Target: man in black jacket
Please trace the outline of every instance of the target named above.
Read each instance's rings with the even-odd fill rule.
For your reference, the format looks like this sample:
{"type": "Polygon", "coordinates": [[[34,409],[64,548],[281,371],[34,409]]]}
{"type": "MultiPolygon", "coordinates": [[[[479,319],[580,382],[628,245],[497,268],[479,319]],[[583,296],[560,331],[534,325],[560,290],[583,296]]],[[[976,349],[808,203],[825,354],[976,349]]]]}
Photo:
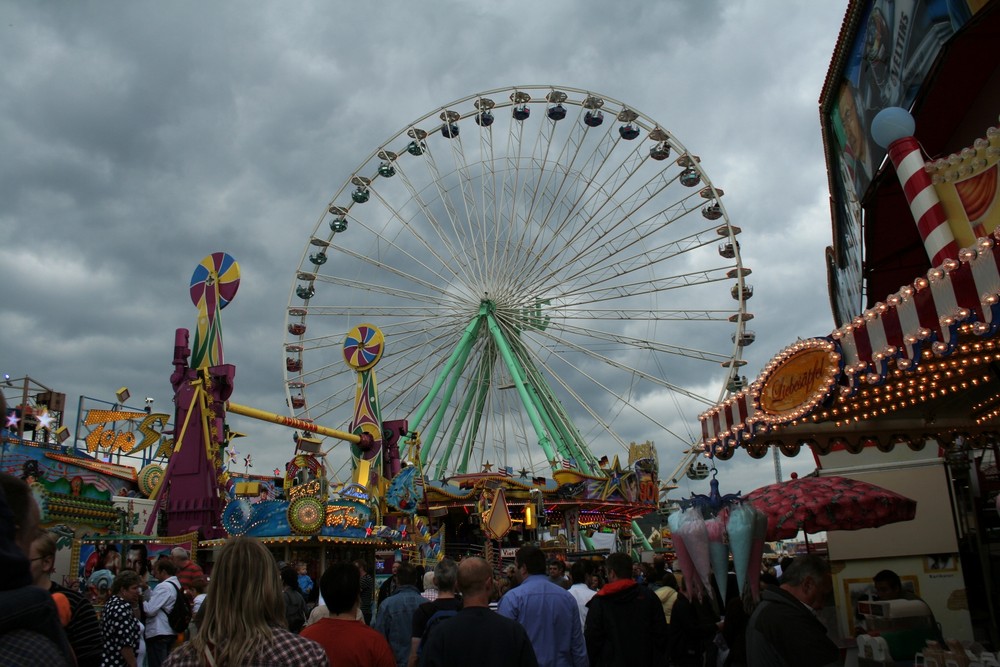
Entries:
{"type": "Polygon", "coordinates": [[[464,601],[461,611],[438,625],[427,639],[420,664],[424,667],[538,667],[537,659],[527,632],[520,623],[490,610],[488,606],[494,586],[491,566],[483,559],[476,557],[466,557],[458,564],[458,585],[464,601]]]}
{"type": "Polygon", "coordinates": [[[606,564],[610,581],[589,601],[584,633],[591,667],[615,666],[642,667],[666,664],[668,629],[661,602],[648,587],[639,585],[633,578],[631,556],[616,552],[608,557],[606,564]]]}
{"type": "Polygon", "coordinates": [[[826,628],[813,612],[822,608],[832,586],[829,563],[823,558],[815,555],[797,557],[783,574],[780,587],[769,586],[761,593],[761,600],[749,620],[746,634],[748,667],[821,667],[839,661],[839,649],[827,635],[826,628]]]}

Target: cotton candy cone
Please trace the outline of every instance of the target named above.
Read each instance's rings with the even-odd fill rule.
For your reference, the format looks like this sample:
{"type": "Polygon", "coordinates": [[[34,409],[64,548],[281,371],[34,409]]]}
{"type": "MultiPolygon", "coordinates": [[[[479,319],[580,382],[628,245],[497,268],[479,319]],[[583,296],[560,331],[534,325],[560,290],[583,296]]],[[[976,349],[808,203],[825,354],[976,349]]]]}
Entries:
{"type": "Polygon", "coordinates": [[[748,582],[748,573],[754,529],[755,514],[749,505],[739,504],[730,509],[729,519],[727,525],[727,533],[729,537],[729,547],[733,555],[734,568],[741,597],[746,593],[748,582]]]}
{"type": "Polygon", "coordinates": [[[711,563],[708,534],[705,522],[699,510],[693,508],[685,511],[684,521],[681,526],[681,531],[684,536],[684,541],[696,570],[702,591],[696,597],[701,600],[703,591],[711,589],[710,579],[711,575],[711,563]]]}
{"type": "Polygon", "coordinates": [[[754,510],[754,529],[748,568],[748,582],[751,594],[755,603],[759,602],[760,592],[760,578],[764,546],[768,525],[768,517],[762,513],[754,510]]]}
{"type": "Polygon", "coordinates": [[[728,541],[723,520],[715,517],[705,522],[709,540],[709,546],[712,571],[722,600],[726,601],[728,582],[728,574],[729,552],[728,541]]]}

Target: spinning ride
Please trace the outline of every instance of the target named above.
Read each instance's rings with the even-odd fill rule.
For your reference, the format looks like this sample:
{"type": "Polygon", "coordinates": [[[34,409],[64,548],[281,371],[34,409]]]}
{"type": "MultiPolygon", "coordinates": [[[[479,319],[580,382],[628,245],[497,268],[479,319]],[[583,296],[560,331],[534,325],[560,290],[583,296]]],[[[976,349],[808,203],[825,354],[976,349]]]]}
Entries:
{"type": "Polygon", "coordinates": [[[486,91],[452,102],[415,120],[379,146],[332,197],[309,238],[290,291],[284,345],[288,402],[296,419],[347,426],[353,419],[358,370],[343,363],[345,336],[370,322],[385,336],[378,369],[381,415],[409,423],[400,445],[404,459],[418,464],[427,480],[494,470],[533,476],[565,468],[600,475],[600,458],[628,451],[631,442],[655,442],[661,452],[682,458],[698,438],[689,430],[699,412],[740,386],[741,349],[754,340],[745,303],[752,293],[739,252],[738,229],[729,222],[721,196],[696,157],[659,124],[624,103],[587,91],[541,85],[486,91]]]}

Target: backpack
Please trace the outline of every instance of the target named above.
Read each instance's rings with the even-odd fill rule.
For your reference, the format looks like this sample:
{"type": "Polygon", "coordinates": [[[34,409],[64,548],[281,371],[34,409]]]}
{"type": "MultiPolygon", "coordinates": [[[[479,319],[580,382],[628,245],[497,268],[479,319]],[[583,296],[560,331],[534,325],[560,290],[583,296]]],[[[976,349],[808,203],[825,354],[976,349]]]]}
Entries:
{"type": "Polygon", "coordinates": [[[456,615],[459,610],[453,609],[437,610],[430,617],[424,627],[424,630],[419,643],[417,651],[418,666],[423,664],[423,650],[433,628],[437,625],[456,615]]]}
{"type": "Polygon", "coordinates": [[[175,601],[172,609],[167,613],[167,617],[170,628],[175,632],[179,634],[186,632],[192,620],[192,609],[191,604],[186,595],[177,585],[172,582],[167,582],[174,587],[176,592],[175,601]]]}

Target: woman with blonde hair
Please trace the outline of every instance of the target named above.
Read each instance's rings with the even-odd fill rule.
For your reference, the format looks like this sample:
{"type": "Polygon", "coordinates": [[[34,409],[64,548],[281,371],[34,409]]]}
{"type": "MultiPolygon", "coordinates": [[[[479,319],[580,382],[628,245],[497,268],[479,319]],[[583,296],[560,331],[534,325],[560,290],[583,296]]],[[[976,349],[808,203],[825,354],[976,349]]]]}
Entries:
{"type": "Polygon", "coordinates": [[[253,538],[239,537],[229,540],[217,555],[207,595],[202,606],[203,616],[196,636],[169,655],[164,667],[241,667],[245,665],[324,667],[328,665],[326,653],[319,644],[289,632],[286,628],[282,583],[276,563],[268,550],[253,538]]]}

